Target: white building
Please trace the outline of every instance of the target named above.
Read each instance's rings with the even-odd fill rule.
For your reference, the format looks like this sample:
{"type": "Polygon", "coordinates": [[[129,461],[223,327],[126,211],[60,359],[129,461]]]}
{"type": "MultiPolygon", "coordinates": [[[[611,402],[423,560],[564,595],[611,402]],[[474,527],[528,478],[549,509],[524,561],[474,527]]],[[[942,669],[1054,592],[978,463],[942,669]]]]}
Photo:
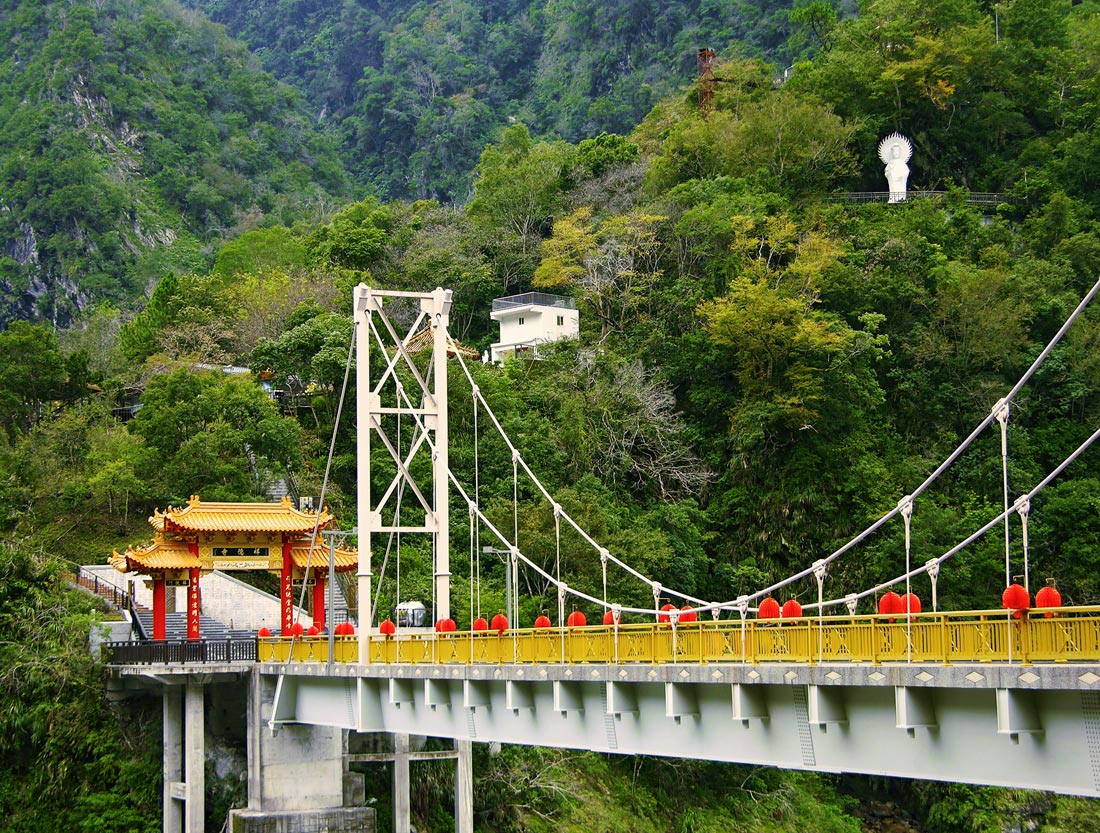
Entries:
{"type": "Polygon", "coordinates": [[[500,340],[490,346],[489,359],[495,363],[502,362],[505,357],[528,352],[537,358],[537,346],[565,338],[577,338],[579,334],[579,315],[574,298],[541,293],[531,292],[493,300],[491,318],[500,323],[500,340]]]}

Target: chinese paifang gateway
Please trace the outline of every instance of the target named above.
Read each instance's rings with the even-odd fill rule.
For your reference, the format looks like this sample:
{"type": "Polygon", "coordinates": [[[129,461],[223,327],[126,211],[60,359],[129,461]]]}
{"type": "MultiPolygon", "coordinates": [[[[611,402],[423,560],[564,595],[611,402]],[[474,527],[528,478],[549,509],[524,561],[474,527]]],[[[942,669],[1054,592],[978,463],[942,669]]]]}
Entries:
{"type": "MultiPolygon", "coordinates": [[[[283,632],[289,632],[293,624],[294,582],[304,580],[308,571],[316,579],[313,589],[314,624],[323,629],[325,620],[325,591],[329,569],[329,553],[318,539],[310,558],[310,540],[314,533],[334,526],[335,518],[325,508],[319,516],[295,510],[287,496],[279,503],[203,503],[197,495],[191,497],[185,507],[157,510],[149,520],[154,529],[154,540],[148,545],[113,553],[108,563],[120,572],[147,575],[153,582],[153,639],[166,639],[166,587],[187,585],[187,615],[188,639],[199,640],[201,607],[200,576],[213,571],[266,570],[280,575],[281,619],[283,632]]],[[[335,572],[356,571],[359,556],[356,549],[335,550],[335,572]]]]}

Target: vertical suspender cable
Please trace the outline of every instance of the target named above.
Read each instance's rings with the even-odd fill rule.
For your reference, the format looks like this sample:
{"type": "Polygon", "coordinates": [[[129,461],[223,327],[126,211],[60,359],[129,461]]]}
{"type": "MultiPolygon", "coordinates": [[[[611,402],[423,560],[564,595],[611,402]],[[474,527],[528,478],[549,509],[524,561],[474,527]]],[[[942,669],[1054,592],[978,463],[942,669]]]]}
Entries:
{"type": "Polygon", "coordinates": [[[1028,517],[1030,509],[1030,495],[1023,495],[1016,502],[1017,514],[1020,516],[1022,528],[1022,539],[1024,570],[1024,586],[1030,597],[1029,580],[1029,550],[1028,517]]]}
{"type": "Polygon", "coordinates": [[[609,609],[607,599],[607,566],[609,555],[608,551],[605,549],[601,549],[600,556],[602,575],[602,597],[605,610],[609,609]]]}
{"type": "MultiPolygon", "coordinates": [[[[395,612],[401,603],[401,534],[400,530],[401,522],[401,504],[399,500],[395,508],[395,526],[398,528],[396,532],[396,568],[395,591],[395,612]]],[[[400,388],[397,403],[396,446],[399,458],[401,455],[401,403],[400,388]]]]}
{"type": "MultiPolygon", "coordinates": [[[[475,510],[479,509],[480,476],[479,471],[479,452],[478,399],[479,389],[475,384],[472,388],[474,444],[474,504],[475,510]]],[[[477,617],[481,618],[480,561],[480,523],[476,510],[471,520],[474,530],[474,555],[476,562],[476,585],[477,617]]],[[[471,617],[475,616],[471,606],[471,617]]]]}
{"type": "Polygon", "coordinates": [[[468,574],[469,586],[469,615],[470,630],[473,629],[473,621],[475,617],[474,609],[474,587],[475,583],[474,568],[475,537],[474,530],[476,519],[474,508],[471,504],[468,509],[469,537],[469,570],[468,574]]]}
{"type": "Polygon", "coordinates": [[[913,502],[911,497],[905,497],[899,504],[899,509],[904,521],[906,586],[905,604],[906,616],[907,662],[912,663],[912,607],[910,566],[911,558],[911,520],[913,509],[913,502]]]}
{"type": "MultiPolygon", "coordinates": [[[[561,562],[560,529],[560,517],[561,511],[560,507],[555,503],[553,507],[555,530],[555,542],[556,546],[555,555],[555,577],[558,587],[561,588],[561,562]]],[[[558,626],[563,628],[565,624],[564,607],[564,600],[559,592],[558,619],[558,626]]]]}
{"type": "Polygon", "coordinates": [[[518,628],[518,597],[519,593],[518,582],[518,558],[515,553],[519,549],[518,540],[518,470],[519,454],[518,450],[513,450],[513,544],[514,550],[511,564],[512,568],[513,590],[512,598],[513,608],[509,613],[513,628],[518,628]]]}
{"type": "Polygon", "coordinates": [[[555,532],[555,576],[558,599],[558,625],[560,637],[561,653],[561,663],[565,663],[565,591],[561,581],[561,558],[560,535],[560,525],[561,507],[554,502],[553,509],[555,532]]]}
{"type": "Polygon", "coordinates": [[[1005,586],[1008,587],[1012,582],[1010,560],[1010,528],[1008,479],[1007,456],[1007,424],[1009,416],[1009,404],[1003,399],[998,401],[993,410],[1001,430],[1001,448],[1002,464],[1003,498],[1005,512],[1004,525],[1005,555],[1005,586]]]}

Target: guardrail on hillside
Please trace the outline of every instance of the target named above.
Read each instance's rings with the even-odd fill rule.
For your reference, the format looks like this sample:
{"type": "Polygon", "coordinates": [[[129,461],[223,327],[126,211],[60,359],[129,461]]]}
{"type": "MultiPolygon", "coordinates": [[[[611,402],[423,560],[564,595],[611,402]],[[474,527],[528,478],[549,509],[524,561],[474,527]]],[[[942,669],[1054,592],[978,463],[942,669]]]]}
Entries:
{"type": "Polygon", "coordinates": [[[256,662],[258,657],[257,638],[247,639],[231,639],[215,641],[200,640],[194,641],[142,641],[110,642],[103,645],[103,660],[108,665],[138,665],[204,663],[233,663],[256,662]]]}
{"type": "Polygon", "coordinates": [[[119,586],[102,579],[96,574],[91,572],[80,566],[77,570],[77,584],[91,591],[101,598],[120,610],[128,610],[131,606],[130,594],[119,586]]]}

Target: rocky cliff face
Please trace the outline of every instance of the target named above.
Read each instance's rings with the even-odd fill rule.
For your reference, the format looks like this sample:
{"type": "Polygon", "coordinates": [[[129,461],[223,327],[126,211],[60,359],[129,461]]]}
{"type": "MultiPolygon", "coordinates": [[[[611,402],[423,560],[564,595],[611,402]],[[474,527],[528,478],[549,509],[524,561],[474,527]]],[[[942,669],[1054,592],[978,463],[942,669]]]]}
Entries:
{"type": "Polygon", "coordinates": [[[12,58],[0,64],[0,195],[0,326],[16,318],[40,318],[64,327],[87,306],[105,299],[125,308],[137,306],[165,274],[207,267],[207,256],[221,238],[274,216],[282,223],[345,192],[345,172],[329,142],[314,131],[296,93],[263,72],[247,50],[201,16],[168,2],[129,3],[124,0],[22,0],[11,13],[0,16],[0,49],[12,58]]]}

